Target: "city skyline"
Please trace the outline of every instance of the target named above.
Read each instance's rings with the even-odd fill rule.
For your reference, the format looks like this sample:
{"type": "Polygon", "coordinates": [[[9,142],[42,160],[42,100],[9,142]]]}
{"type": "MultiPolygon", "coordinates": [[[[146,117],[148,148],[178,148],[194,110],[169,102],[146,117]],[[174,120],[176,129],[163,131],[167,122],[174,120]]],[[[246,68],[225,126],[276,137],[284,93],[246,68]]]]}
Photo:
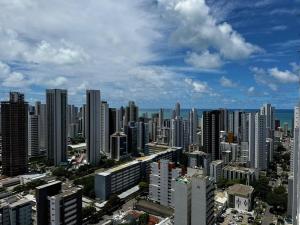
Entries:
{"type": "Polygon", "coordinates": [[[211,109],[221,107],[255,109],[267,101],[279,109],[291,109],[298,103],[299,59],[297,48],[300,43],[300,37],[296,31],[299,24],[299,1],[293,0],[283,2],[276,0],[232,2],[211,0],[133,1],[124,1],[120,3],[109,1],[83,3],[79,1],[53,2],[28,0],[24,1],[10,1],[2,0],[0,4],[4,14],[0,19],[0,100],[7,99],[6,93],[11,90],[23,92],[30,103],[40,100],[45,102],[44,89],[51,88],[63,88],[68,89],[71,104],[79,105],[84,102],[86,89],[100,89],[103,98],[113,106],[125,105],[129,100],[133,100],[142,108],[153,108],[153,104],[165,108],[171,108],[178,101],[182,104],[182,108],[193,108],[211,109]],[[47,8],[47,14],[42,13],[47,8]]]}

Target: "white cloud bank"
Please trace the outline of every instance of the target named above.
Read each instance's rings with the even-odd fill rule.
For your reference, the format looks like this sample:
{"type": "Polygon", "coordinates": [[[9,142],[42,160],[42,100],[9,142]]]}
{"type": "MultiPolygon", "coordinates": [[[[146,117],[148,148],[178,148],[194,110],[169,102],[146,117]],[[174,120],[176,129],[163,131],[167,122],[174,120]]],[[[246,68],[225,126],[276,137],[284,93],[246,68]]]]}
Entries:
{"type": "Polygon", "coordinates": [[[175,48],[185,53],[185,63],[195,68],[214,69],[219,68],[223,65],[224,61],[244,59],[259,51],[259,47],[248,42],[227,23],[220,23],[211,15],[210,10],[204,0],[158,0],[157,6],[154,1],[142,0],[124,0],[120,1],[102,0],[91,0],[87,1],[73,0],[62,1],[58,0],[0,0],[0,61],[9,67],[1,71],[9,70],[5,76],[0,76],[0,87],[66,87],[74,96],[86,88],[96,88],[101,89],[105,97],[115,102],[126,101],[133,98],[147,101],[151,101],[156,98],[176,99],[183,95],[188,96],[190,92],[210,95],[211,91],[208,83],[194,79],[190,85],[186,82],[187,76],[174,71],[166,66],[155,66],[152,62],[161,60],[164,56],[164,51],[159,51],[160,47],[167,50],[175,48]]]}

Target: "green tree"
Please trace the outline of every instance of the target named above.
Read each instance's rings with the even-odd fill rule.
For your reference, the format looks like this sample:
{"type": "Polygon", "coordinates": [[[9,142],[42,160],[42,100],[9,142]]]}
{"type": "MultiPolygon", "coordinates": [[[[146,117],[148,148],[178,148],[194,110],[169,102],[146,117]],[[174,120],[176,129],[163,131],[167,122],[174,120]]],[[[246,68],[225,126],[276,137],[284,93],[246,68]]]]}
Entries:
{"type": "Polygon", "coordinates": [[[287,207],[288,195],[284,186],[280,186],[275,188],[273,188],[275,189],[267,194],[266,200],[268,204],[273,206],[276,211],[281,214],[282,213],[286,211],[287,207]]]}
{"type": "Polygon", "coordinates": [[[138,224],[141,225],[147,225],[149,220],[149,214],[146,213],[142,213],[144,214],[140,215],[138,224]]]}
{"type": "Polygon", "coordinates": [[[256,181],[255,181],[253,185],[255,193],[255,197],[256,196],[262,199],[263,200],[265,200],[268,193],[270,192],[271,188],[269,185],[269,179],[266,177],[261,177],[256,181]]]}
{"type": "Polygon", "coordinates": [[[143,192],[148,192],[149,188],[149,183],[145,182],[146,181],[143,181],[139,182],[139,187],[142,193],[143,192]]]}

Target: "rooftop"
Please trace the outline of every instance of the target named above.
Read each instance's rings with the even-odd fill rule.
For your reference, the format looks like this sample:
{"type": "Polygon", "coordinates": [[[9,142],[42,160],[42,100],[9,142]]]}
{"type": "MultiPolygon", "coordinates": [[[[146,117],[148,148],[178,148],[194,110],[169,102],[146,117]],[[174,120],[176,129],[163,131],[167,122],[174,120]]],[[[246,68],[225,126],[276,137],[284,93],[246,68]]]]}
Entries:
{"type": "Polygon", "coordinates": [[[224,170],[233,170],[243,172],[247,172],[254,173],[255,171],[255,169],[251,168],[244,167],[240,166],[234,166],[228,165],[224,167],[224,170]]]}
{"type": "Polygon", "coordinates": [[[60,181],[56,181],[49,183],[36,187],[36,189],[41,189],[57,184],[62,182],[60,181]]]}
{"type": "Polygon", "coordinates": [[[241,184],[237,184],[230,186],[228,189],[228,194],[233,195],[237,195],[247,197],[253,193],[254,189],[252,186],[245,185],[241,184]]]}
{"type": "Polygon", "coordinates": [[[158,156],[175,150],[179,149],[181,148],[173,147],[167,149],[167,150],[154,154],[147,156],[137,158],[134,160],[120,165],[107,170],[103,172],[97,173],[99,175],[106,176],[110,174],[126,168],[132,166],[136,164],[140,164],[138,163],[143,162],[154,160],[153,159],[158,156]]]}

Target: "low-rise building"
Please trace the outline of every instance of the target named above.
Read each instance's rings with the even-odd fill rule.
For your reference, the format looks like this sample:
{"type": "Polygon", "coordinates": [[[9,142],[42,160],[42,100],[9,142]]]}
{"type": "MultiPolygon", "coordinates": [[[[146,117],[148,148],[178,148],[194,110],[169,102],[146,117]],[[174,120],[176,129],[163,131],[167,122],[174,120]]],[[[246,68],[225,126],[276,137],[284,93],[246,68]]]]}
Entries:
{"type": "Polygon", "coordinates": [[[255,169],[251,168],[244,167],[240,166],[234,166],[228,165],[223,168],[223,178],[229,180],[237,180],[237,179],[241,180],[245,180],[249,183],[254,181],[256,180],[256,176],[255,169]]]}
{"type": "Polygon", "coordinates": [[[250,211],[252,210],[253,202],[253,196],[254,188],[251,186],[249,186],[241,184],[236,184],[234,185],[229,187],[227,193],[228,191],[228,197],[229,201],[228,201],[230,209],[231,208],[235,208],[236,210],[243,211],[250,211]]]}
{"type": "Polygon", "coordinates": [[[172,147],[167,150],[148,156],[142,157],[127,163],[123,164],[100,173],[95,174],[95,189],[96,197],[103,200],[107,200],[111,194],[119,193],[124,191],[136,185],[143,179],[148,179],[150,172],[150,164],[153,162],[157,162],[158,160],[165,159],[169,160],[173,162],[177,162],[178,156],[182,151],[182,147],[172,147]]]}

